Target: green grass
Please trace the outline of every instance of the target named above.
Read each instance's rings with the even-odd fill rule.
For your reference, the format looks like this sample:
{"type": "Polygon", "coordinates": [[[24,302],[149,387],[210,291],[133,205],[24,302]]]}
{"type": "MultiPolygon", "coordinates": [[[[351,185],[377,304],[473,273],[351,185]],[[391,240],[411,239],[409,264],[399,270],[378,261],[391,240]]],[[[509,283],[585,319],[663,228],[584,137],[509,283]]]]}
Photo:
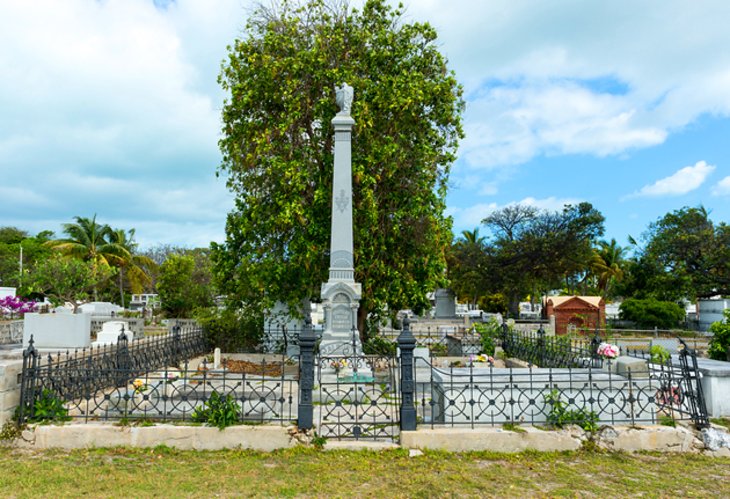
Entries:
{"type": "Polygon", "coordinates": [[[715,419],[711,419],[711,422],[718,425],[723,426],[729,429],[730,431],[730,419],[728,418],[717,418],[715,419]]]}
{"type": "Polygon", "coordinates": [[[591,453],[527,453],[512,455],[489,453],[452,454],[431,451],[412,459],[404,449],[381,452],[318,451],[304,448],[268,453],[240,451],[192,452],[159,447],[139,450],[123,448],[66,452],[62,451],[34,451],[0,448],[0,493],[7,497],[177,497],[252,496],[275,497],[311,496],[328,497],[429,497],[451,495],[476,497],[575,496],[606,497],[647,496],[730,497],[730,458],[714,458],[690,454],[683,455],[591,453]]]}

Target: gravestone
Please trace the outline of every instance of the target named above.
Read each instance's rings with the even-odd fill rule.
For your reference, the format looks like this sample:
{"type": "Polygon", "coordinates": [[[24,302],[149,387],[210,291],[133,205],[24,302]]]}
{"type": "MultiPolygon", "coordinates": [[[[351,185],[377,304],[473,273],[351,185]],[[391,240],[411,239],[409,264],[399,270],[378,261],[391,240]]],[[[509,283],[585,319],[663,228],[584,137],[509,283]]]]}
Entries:
{"type": "Polygon", "coordinates": [[[354,281],[354,267],[352,194],[351,135],[355,122],[350,113],[353,97],[353,88],[344,84],[336,90],[337,104],[341,109],[332,121],[334,129],[334,171],[331,218],[330,259],[329,278],[327,282],[322,284],[321,295],[323,303],[325,328],[320,346],[320,354],[325,355],[345,355],[362,354],[362,349],[357,328],[357,315],[361,293],[361,284],[354,281]]]}
{"type": "Polygon", "coordinates": [[[456,300],[454,292],[449,289],[442,288],[436,290],[434,294],[435,302],[435,318],[456,318],[456,300]]]}
{"type": "Polygon", "coordinates": [[[133,341],[134,337],[134,333],[130,329],[128,323],[124,321],[108,321],[103,324],[101,331],[98,332],[96,341],[92,343],[92,346],[96,346],[112,344],[116,344],[123,329],[129,342],[133,341]]]}

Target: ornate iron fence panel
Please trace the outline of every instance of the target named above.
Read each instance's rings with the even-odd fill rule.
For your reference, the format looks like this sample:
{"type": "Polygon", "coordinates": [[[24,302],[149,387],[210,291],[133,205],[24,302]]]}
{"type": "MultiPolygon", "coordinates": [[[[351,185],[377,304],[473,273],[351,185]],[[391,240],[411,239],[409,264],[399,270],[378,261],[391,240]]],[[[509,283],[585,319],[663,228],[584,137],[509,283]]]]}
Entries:
{"type": "Polygon", "coordinates": [[[397,359],[389,356],[320,356],[316,358],[315,388],[313,393],[315,418],[320,436],[340,440],[345,439],[368,440],[397,440],[400,431],[399,427],[400,393],[398,385],[397,359]]]}
{"type": "Polygon", "coordinates": [[[283,356],[270,356],[259,361],[224,359],[222,365],[215,368],[206,358],[192,363],[186,360],[177,367],[165,366],[159,369],[147,369],[138,362],[132,371],[127,367],[121,368],[107,356],[103,363],[104,357],[73,363],[60,362],[38,363],[38,369],[31,371],[32,359],[24,382],[22,406],[26,408],[21,420],[33,420],[35,416],[31,402],[34,393],[36,398],[51,395],[63,401],[63,405],[72,419],[86,421],[146,420],[159,422],[176,421],[200,421],[222,401],[235,411],[237,421],[243,423],[276,422],[289,425],[297,419],[297,409],[299,364],[283,356]],[[32,382],[32,391],[25,387],[32,382]]]}
{"type": "Polygon", "coordinates": [[[656,400],[662,411],[676,419],[690,419],[698,429],[709,426],[709,419],[701,383],[701,376],[697,362],[696,350],[690,349],[684,340],[680,339],[681,348],[678,355],[671,356],[663,361],[653,356],[647,351],[636,349],[627,349],[624,353],[630,356],[639,358],[646,361],[651,378],[655,380],[657,385],[656,400]]]}
{"type": "Polygon", "coordinates": [[[687,412],[669,411],[659,398],[665,381],[681,385],[684,379],[680,373],[666,373],[665,379],[661,380],[646,373],[634,375],[629,371],[624,377],[615,373],[611,362],[605,362],[604,368],[498,368],[490,367],[438,368],[421,359],[415,370],[416,398],[419,424],[426,424],[435,427],[465,426],[472,427],[522,423],[531,425],[580,424],[591,422],[598,424],[656,424],[663,417],[678,419],[690,419],[687,412]]]}
{"type": "Polygon", "coordinates": [[[57,398],[68,402],[90,397],[104,389],[125,387],[134,379],[155,370],[177,365],[187,359],[209,352],[209,345],[201,328],[193,327],[183,330],[177,326],[171,334],[138,340],[129,343],[123,330],[115,344],[42,355],[34,348],[32,337],[28,348],[24,353],[23,370],[21,376],[21,401],[18,418],[21,422],[35,416],[35,405],[44,390],[57,398]]]}

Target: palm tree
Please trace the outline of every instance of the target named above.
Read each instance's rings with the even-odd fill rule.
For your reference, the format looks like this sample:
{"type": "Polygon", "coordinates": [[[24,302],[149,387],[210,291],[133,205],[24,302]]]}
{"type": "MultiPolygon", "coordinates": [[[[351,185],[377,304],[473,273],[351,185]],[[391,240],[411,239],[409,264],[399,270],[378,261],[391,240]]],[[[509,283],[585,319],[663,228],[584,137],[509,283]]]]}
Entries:
{"type": "Polygon", "coordinates": [[[120,295],[120,302],[122,307],[125,307],[124,288],[124,281],[125,269],[127,279],[132,293],[142,293],[145,286],[151,282],[151,278],[147,271],[156,267],[156,263],[150,258],[146,256],[136,254],[137,244],[134,240],[135,233],[135,229],[130,229],[126,231],[122,229],[114,229],[109,234],[111,242],[125,249],[129,256],[121,260],[115,264],[119,270],[118,278],[120,295]]]}
{"type": "MultiPolygon", "coordinates": [[[[110,240],[113,230],[107,225],[102,225],[96,222],[96,213],[93,218],[75,217],[76,223],[63,224],[63,232],[69,237],[48,241],[46,244],[55,250],[70,257],[78,258],[87,261],[91,261],[95,275],[99,266],[111,267],[118,266],[126,259],[131,257],[129,251],[117,243],[110,240]]],[[[94,292],[94,300],[98,299],[96,286],[94,292]]]]}
{"type": "Polygon", "coordinates": [[[596,277],[598,281],[598,288],[605,299],[612,282],[622,280],[624,275],[623,266],[625,259],[626,248],[622,247],[617,244],[616,240],[612,238],[610,242],[603,241],[599,241],[598,248],[594,248],[594,252],[591,263],[592,272],[596,277]]]}
{"type": "Polygon", "coordinates": [[[485,236],[479,236],[479,228],[475,228],[475,229],[471,231],[465,230],[461,233],[462,237],[457,242],[457,244],[466,245],[473,245],[479,247],[483,246],[485,240],[485,236]]]}

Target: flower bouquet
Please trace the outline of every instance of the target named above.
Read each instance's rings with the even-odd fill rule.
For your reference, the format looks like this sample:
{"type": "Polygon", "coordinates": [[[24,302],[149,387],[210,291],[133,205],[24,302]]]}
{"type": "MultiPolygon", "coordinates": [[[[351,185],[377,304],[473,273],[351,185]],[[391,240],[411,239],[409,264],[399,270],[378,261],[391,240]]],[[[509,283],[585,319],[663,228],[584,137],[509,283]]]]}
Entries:
{"type": "Polygon", "coordinates": [[[610,360],[614,359],[619,356],[620,351],[619,346],[604,342],[603,342],[598,346],[597,353],[601,358],[610,360]]]}

